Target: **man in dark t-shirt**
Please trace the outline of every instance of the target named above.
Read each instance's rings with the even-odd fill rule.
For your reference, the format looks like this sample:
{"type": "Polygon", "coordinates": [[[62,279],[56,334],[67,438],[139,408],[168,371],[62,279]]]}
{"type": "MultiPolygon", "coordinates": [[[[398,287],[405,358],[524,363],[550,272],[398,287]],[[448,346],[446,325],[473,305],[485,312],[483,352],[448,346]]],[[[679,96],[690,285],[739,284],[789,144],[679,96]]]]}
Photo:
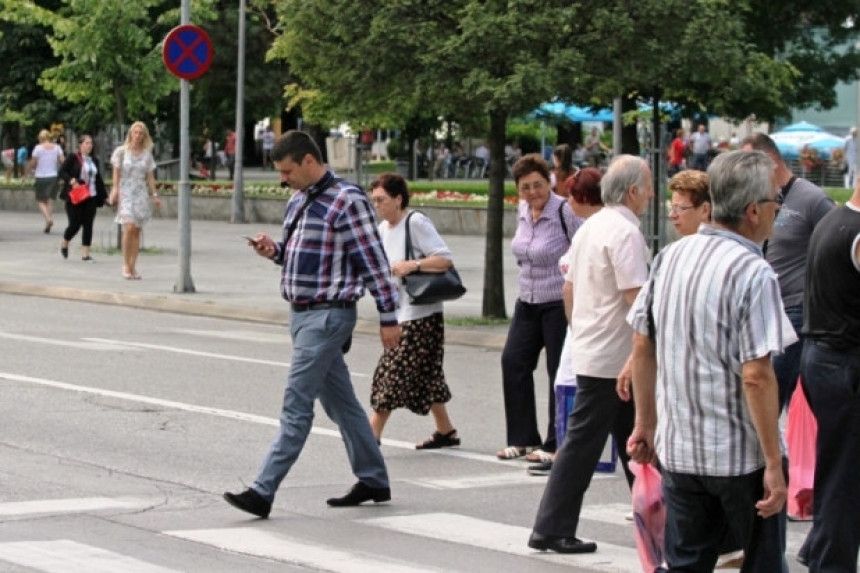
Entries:
{"type": "Polygon", "coordinates": [[[802,386],[818,424],[814,489],[814,523],[798,559],[809,564],[810,571],[856,571],[860,541],[860,431],[860,297],[860,187],[855,187],[852,198],[843,206],[832,211],[820,221],[811,237],[806,268],[805,315],[803,332],[807,339],[801,364],[802,386]]]}

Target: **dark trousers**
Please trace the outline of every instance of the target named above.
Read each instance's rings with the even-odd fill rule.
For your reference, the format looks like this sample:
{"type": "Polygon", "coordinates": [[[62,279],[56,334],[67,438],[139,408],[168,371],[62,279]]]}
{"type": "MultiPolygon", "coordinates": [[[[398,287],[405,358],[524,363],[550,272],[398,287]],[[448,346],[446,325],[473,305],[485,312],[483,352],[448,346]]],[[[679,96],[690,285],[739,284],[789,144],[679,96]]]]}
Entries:
{"type": "Polygon", "coordinates": [[[93,197],[74,206],[69,199],[65,201],[65,208],[69,222],[63,236],[65,241],[71,241],[81,228],[83,228],[82,241],[82,246],[91,246],[92,242],[93,224],[97,209],[96,201],[93,197]]]}
{"type": "Polygon", "coordinates": [[[755,503],[763,497],[763,468],[747,475],[726,477],[702,476],[671,472],[664,469],[662,473],[666,511],[665,554],[670,571],[701,573],[713,571],[720,548],[720,540],[728,530],[744,549],[745,557],[741,572],[780,572],[785,567],[784,552],[780,538],[780,515],[764,519],[756,514],[755,503]]]}
{"type": "MultiPolygon", "coordinates": [[[[773,355],[772,362],[775,374],[778,382],[780,411],[787,407],[796,386],[800,370],[801,355],[803,347],[802,337],[799,341],[787,347],[783,353],[773,355]]],[[[785,312],[799,337],[803,324],[803,305],[785,307],[785,312]]]]}
{"type": "Polygon", "coordinates": [[[562,301],[536,304],[526,303],[518,299],[501,359],[502,367],[504,402],[506,416],[507,446],[534,446],[540,444],[545,451],[552,452],[556,450],[554,381],[566,333],[567,322],[562,301]],[[541,441],[537,421],[534,376],[541,350],[546,348],[546,362],[549,388],[548,427],[545,441],[541,441]]]}
{"type": "Polygon", "coordinates": [[[707,153],[697,154],[697,153],[692,154],[691,168],[697,170],[706,171],[708,167],[708,157],[707,153]]]}
{"type": "Polygon", "coordinates": [[[843,353],[809,339],[804,346],[801,364],[803,387],[818,425],[814,487],[814,523],[808,537],[807,558],[810,572],[834,572],[845,573],[857,571],[858,552],[860,548],[860,353],[843,353]]]}
{"type": "Polygon", "coordinates": [[[568,419],[567,432],[556,458],[536,516],[534,531],[543,535],[571,537],[576,535],[583,499],[610,433],[615,441],[620,459],[629,484],[632,485],[633,477],[628,468],[629,457],[626,452],[626,444],[632,430],[634,421],[634,401],[623,402],[616,393],[616,383],[614,379],[597,378],[578,374],[574,407],[568,419]]]}

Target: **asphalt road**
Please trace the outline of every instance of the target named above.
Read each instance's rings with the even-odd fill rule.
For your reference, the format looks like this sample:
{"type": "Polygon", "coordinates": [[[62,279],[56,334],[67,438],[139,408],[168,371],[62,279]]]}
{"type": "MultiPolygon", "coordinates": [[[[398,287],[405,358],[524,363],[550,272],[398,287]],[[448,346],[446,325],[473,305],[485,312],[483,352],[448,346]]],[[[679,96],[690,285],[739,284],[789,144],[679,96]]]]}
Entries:
{"type": "MultiPolygon", "coordinates": [[[[280,489],[270,520],[254,520],[221,501],[221,493],[250,483],[274,435],[290,354],[290,341],[284,326],[172,314],[99,304],[0,294],[0,389],[0,421],[0,571],[92,572],[231,571],[470,571],[638,571],[632,525],[623,518],[629,510],[629,493],[621,474],[597,474],[586,499],[579,535],[598,541],[599,553],[575,557],[529,551],[525,544],[546,479],[525,474],[525,462],[499,462],[492,454],[505,443],[498,351],[449,343],[446,349],[446,370],[454,396],[449,410],[464,442],[460,449],[435,452],[415,452],[413,443],[431,434],[431,419],[395,411],[384,436],[383,451],[392,479],[391,503],[343,509],[327,508],[325,498],[343,493],[354,483],[337,430],[319,409],[306,449],[280,489]]],[[[358,334],[348,358],[358,397],[367,406],[371,374],[381,350],[378,336],[358,334]]],[[[789,524],[789,555],[794,555],[809,526],[805,522],[789,524]]],[[[539,404],[546,404],[546,384],[538,383],[539,404]]],[[[792,561],[791,571],[805,570],[792,561]]]]}

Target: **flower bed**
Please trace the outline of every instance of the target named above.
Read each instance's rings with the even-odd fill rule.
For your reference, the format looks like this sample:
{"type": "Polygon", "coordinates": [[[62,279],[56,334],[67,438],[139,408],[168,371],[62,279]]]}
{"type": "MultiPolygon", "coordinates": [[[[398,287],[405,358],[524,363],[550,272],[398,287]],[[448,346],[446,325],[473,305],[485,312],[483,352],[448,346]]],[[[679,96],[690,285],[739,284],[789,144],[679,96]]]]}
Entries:
{"type": "MultiPolygon", "coordinates": [[[[423,192],[414,192],[410,194],[411,199],[417,203],[462,203],[478,205],[486,205],[488,196],[484,193],[469,193],[445,190],[434,190],[423,192]]],[[[207,196],[232,195],[233,189],[232,182],[221,183],[217,182],[211,183],[194,181],[191,185],[191,194],[195,196],[207,196]]],[[[277,184],[252,184],[245,187],[246,194],[257,197],[287,198],[292,194],[292,190],[282,188],[277,184]]],[[[156,186],[159,193],[170,195],[178,193],[178,182],[157,182],[156,186]]],[[[506,195],[504,199],[505,204],[518,204],[518,197],[506,195]]]]}

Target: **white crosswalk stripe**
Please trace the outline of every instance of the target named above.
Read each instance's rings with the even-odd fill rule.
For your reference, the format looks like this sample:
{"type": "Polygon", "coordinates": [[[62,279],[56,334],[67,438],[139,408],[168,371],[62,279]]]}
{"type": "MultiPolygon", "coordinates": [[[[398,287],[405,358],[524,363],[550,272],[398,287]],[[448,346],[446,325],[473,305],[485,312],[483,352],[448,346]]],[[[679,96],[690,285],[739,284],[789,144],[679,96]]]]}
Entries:
{"type": "MultiPolygon", "coordinates": [[[[631,509],[627,503],[587,504],[581,511],[582,522],[596,522],[623,528],[624,536],[614,536],[615,544],[597,539],[598,551],[592,554],[570,555],[534,551],[526,546],[531,528],[506,524],[455,513],[425,513],[356,519],[351,524],[488,551],[496,552],[573,567],[580,571],[613,572],[639,571],[640,565],[634,542],[634,525],[626,519],[631,509]],[[630,539],[629,545],[617,545],[617,539],[630,539]]],[[[422,563],[380,554],[378,546],[345,549],[337,544],[318,543],[314,540],[254,526],[203,529],[171,530],[160,532],[167,536],[200,544],[222,551],[274,560],[297,566],[336,573],[357,573],[367,571],[398,573],[420,573],[440,570],[431,563],[422,563]]],[[[48,573],[61,572],[65,573],[115,571],[134,573],[160,573],[172,570],[131,557],[69,539],[0,542],[0,571],[4,562],[48,573]]],[[[71,514],[147,508],[157,504],[152,499],[93,497],[25,501],[0,503],[0,517],[16,517],[71,514]]],[[[805,533],[791,530],[789,525],[786,556],[791,560],[804,541],[805,533]]],[[[475,481],[461,487],[480,487],[481,476],[475,476],[475,481]]],[[[582,528],[584,533],[589,529],[586,523],[582,528]]],[[[438,487],[457,487],[450,484],[438,487]]]]}
{"type": "Polygon", "coordinates": [[[39,514],[47,514],[76,513],[103,510],[132,509],[140,509],[154,505],[152,502],[140,499],[109,498],[96,497],[92,498],[70,498],[0,503],[0,516],[5,517],[23,516],[39,514]]]}
{"type": "Polygon", "coordinates": [[[8,542],[0,543],[0,560],[47,573],[114,573],[118,572],[129,573],[170,573],[175,571],[116,553],[74,541],[61,539],[62,540],[8,542]]]}
{"type": "Polygon", "coordinates": [[[638,571],[640,565],[636,549],[602,542],[598,542],[598,552],[590,554],[570,555],[536,552],[526,545],[530,532],[529,528],[503,524],[462,515],[446,513],[432,513],[413,515],[386,517],[363,520],[364,523],[404,533],[457,543],[522,556],[528,556],[596,571],[625,572],[638,571]]]}
{"type": "Polygon", "coordinates": [[[377,552],[365,554],[318,545],[279,534],[248,527],[249,528],[236,528],[172,531],[163,532],[167,535],[217,547],[224,550],[274,559],[320,570],[336,573],[363,573],[370,571],[385,573],[420,573],[440,570],[387,560],[377,552]]]}

